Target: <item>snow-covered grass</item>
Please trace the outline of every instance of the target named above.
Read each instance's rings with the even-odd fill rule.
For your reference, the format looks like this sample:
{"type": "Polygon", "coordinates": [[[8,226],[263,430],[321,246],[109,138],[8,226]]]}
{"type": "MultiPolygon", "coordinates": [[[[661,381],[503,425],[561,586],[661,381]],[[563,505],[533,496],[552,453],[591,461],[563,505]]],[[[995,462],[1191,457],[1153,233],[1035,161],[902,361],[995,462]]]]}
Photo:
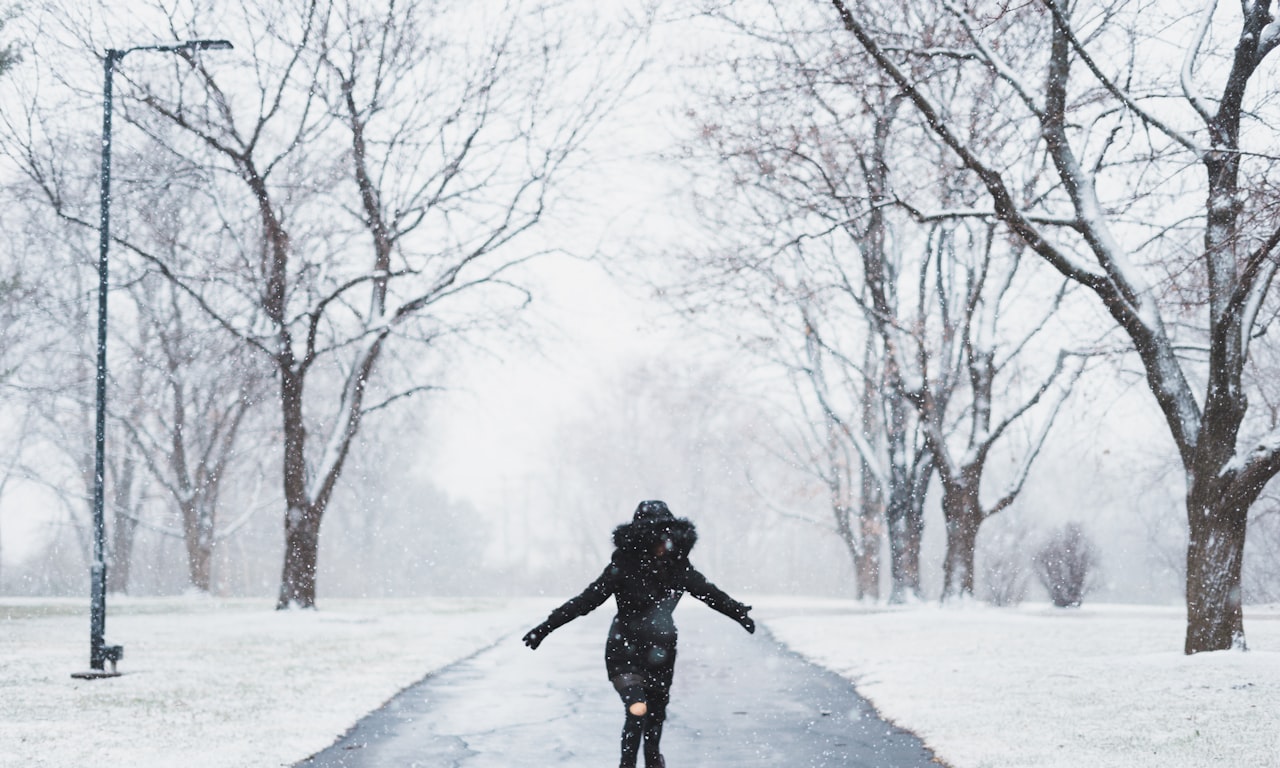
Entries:
{"type": "Polygon", "coordinates": [[[851,603],[762,599],[755,602],[773,635],[807,658],[852,680],[885,717],[918,734],[953,768],[1135,768],[1280,768],[1280,607],[1245,609],[1246,633],[1250,650],[1184,656],[1181,652],[1185,612],[1179,608],[1103,605],[1064,610],[1041,605],[1001,610],[980,605],[953,607],[921,606],[889,610],[861,607],[851,603]]]}
{"type": "MultiPolygon", "coordinates": [[[[171,768],[252,768],[289,765],[327,746],[364,714],[422,676],[540,621],[552,603],[546,600],[413,600],[325,601],[317,612],[274,612],[268,600],[112,599],[107,639],[126,646],[121,678],[87,682],[69,676],[87,665],[88,621],[84,601],[0,598],[0,766],[7,768],[171,768]]],[[[1104,605],[1066,611],[1039,605],[1001,610],[982,606],[875,608],[844,601],[760,597],[756,613],[770,632],[800,653],[854,681],[886,717],[919,734],[951,768],[1202,768],[1206,766],[1280,768],[1280,607],[1245,611],[1250,651],[1182,656],[1183,610],[1176,608],[1104,605]]]]}
{"type": "Polygon", "coordinates": [[[125,646],[120,678],[91,681],[71,679],[71,673],[88,669],[88,601],[0,598],[0,766],[7,768],[85,768],[251,768],[290,765],[328,746],[361,717],[422,676],[492,644],[497,639],[542,618],[546,605],[493,600],[324,601],[320,611],[274,612],[270,600],[112,599],[109,603],[107,640],[125,646]]]}

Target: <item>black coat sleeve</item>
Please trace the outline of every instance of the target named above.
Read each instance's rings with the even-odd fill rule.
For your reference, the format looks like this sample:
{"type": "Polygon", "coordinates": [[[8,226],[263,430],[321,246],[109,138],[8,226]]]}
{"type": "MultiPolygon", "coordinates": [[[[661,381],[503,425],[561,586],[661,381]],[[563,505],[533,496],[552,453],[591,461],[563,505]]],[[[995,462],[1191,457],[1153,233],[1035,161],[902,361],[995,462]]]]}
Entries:
{"type": "Polygon", "coordinates": [[[749,608],[744,604],[734,599],[711,582],[695,568],[691,564],[686,572],[685,587],[688,593],[701,600],[716,611],[736,620],[740,620],[747,616],[749,608]]]}
{"type": "Polygon", "coordinates": [[[585,588],[583,592],[567,601],[551,612],[545,624],[549,632],[577,618],[584,616],[604,603],[615,591],[618,575],[618,568],[612,562],[598,578],[585,588]]]}

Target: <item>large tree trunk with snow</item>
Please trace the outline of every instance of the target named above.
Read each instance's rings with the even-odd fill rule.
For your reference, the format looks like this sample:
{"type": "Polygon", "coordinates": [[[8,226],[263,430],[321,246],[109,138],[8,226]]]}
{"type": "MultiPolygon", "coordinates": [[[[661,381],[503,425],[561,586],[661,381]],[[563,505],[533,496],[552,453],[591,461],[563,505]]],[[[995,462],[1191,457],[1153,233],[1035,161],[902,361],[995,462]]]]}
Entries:
{"type": "MultiPolygon", "coordinates": [[[[1191,475],[1186,499],[1189,528],[1186,577],[1187,624],[1185,646],[1186,654],[1245,647],[1242,606],[1242,568],[1249,510],[1275,471],[1274,462],[1235,462],[1228,451],[1206,449],[1228,441],[1220,437],[1203,441],[1196,455],[1198,471],[1191,475]]],[[[1212,407],[1206,414],[1202,437],[1223,426],[1234,435],[1238,430],[1238,420],[1218,418],[1221,414],[1212,407]]],[[[1229,407],[1227,413],[1237,414],[1241,411],[1229,407]]]]}
{"type": "Polygon", "coordinates": [[[285,518],[285,550],[277,604],[277,609],[299,608],[314,608],[316,604],[316,582],[321,514],[317,510],[291,508],[285,518]]]}
{"type": "Polygon", "coordinates": [[[1239,508],[1223,504],[1202,504],[1193,494],[1188,497],[1190,534],[1187,556],[1187,581],[1186,585],[1187,623],[1184,653],[1191,654],[1205,651],[1244,647],[1241,577],[1248,507],[1239,508]]]}

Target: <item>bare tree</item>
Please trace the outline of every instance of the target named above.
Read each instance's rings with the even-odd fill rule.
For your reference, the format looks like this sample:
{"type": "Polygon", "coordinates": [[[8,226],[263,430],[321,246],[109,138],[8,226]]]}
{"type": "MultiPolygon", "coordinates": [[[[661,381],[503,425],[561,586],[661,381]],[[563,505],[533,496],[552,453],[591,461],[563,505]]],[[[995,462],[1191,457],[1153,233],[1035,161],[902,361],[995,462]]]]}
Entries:
{"type": "Polygon", "coordinates": [[[982,521],[1008,506],[1017,496],[1068,389],[1055,385],[1078,369],[1048,355],[1048,366],[1029,359],[1048,331],[1066,290],[1045,285],[1044,271],[1021,266],[1020,251],[1001,228],[966,207],[976,191],[930,134],[902,117],[904,96],[880,74],[867,75],[858,56],[830,46],[830,31],[821,20],[808,27],[770,1],[765,13],[743,18],[775,17],[775,28],[754,20],[734,22],[762,53],[726,65],[734,89],[720,99],[721,112],[704,116],[700,135],[724,170],[711,201],[744,200],[732,221],[716,219],[719,229],[734,227],[757,236],[751,254],[727,258],[717,251],[709,261],[737,278],[746,270],[759,271],[775,297],[784,285],[803,314],[810,375],[825,420],[840,426],[884,497],[896,600],[904,589],[918,593],[918,555],[925,492],[935,469],[941,482],[947,533],[944,596],[972,594],[975,541],[982,521]],[[1052,389],[1039,427],[1023,448],[1019,469],[995,502],[984,500],[982,484],[989,457],[998,446],[1009,452],[1010,427],[1027,417],[1052,389]],[[842,415],[831,384],[819,382],[823,367],[845,368],[843,388],[876,395],[880,419],[842,415]],[[876,380],[859,379],[860,347],[873,340],[876,380]],[[1028,329],[1010,329],[1009,316],[1029,316],[1028,329]]]}
{"type": "MultiPolygon", "coordinates": [[[[1022,337],[1000,344],[1001,318],[1027,314],[1013,309],[1010,299],[1018,294],[1038,295],[1018,280],[1018,251],[1003,265],[992,251],[995,228],[985,224],[976,232],[961,226],[939,228],[933,240],[937,245],[935,257],[924,261],[921,269],[934,274],[939,329],[924,335],[915,352],[923,386],[911,398],[919,409],[926,438],[936,457],[947,537],[944,565],[943,598],[973,594],[976,541],[982,523],[1015,502],[1081,367],[1075,364],[1064,377],[1068,356],[1060,352],[1055,365],[1028,393],[1019,393],[1014,385],[1018,378],[1027,376],[1023,359],[1058,310],[1062,292],[1051,297],[1038,317],[1032,316],[1022,337]],[[1010,428],[1028,416],[1051,389],[1056,390],[1035,434],[1026,442],[1018,468],[994,502],[984,502],[982,490],[993,451],[1010,436],[1010,428]],[[969,247],[955,248],[955,239],[968,235],[969,247]],[[1054,387],[1061,377],[1066,379],[1065,386],[1054,387]]],[[[916,326],[926,328],[929,322],[922,316],[916,326]]]]}
{"type": "MultiPolygon", "coordinates": [[[[528,295],[507,277],[535,253],[517,244],[543,217],[557,180],[616,95],[565,48],[563,24],[572,21],[550,10],[510,8],[492,24],[465,24],[422,2],[387,3],[375,9],[356,3],[315,1],[296,9],[246,6],[244,27],[268,31],[246,50],[248,78],[220,74],[225,68],[194,59],[177,93],[135,82],[129,94],[147,108],[130,115],[143,128],[158,119],[180,130],[169,146],[176,156],[198,158],[204,173],[240,181],[214,189],[212,203],[231,214],[224,228],[236,231],[255,218],[256,244],[234,243],[212,280],[179,272],[154,253],[142,255],[183,288],[228,332],[269,360],[279,384],[286,545],[278,606],[314,606],[320,524],[365,415],[433,386],[396,378],[380,364],[389,345],[403,344],[407,353],[435,350],[447,337],[484,329],[528,301],[528,295]],[[587,90],[576,102],[550,89],[553,83],[571,83],[576,76],[587,90]],[[247,83],[257,83],[251,98],[237,92],[247,83]]],[[[174,37],[201,37],[197,18],[172,21],[174,37]]]]}
{"type": "MultiPolygon", "coordinates": [[[[219,520],[219,499],[224,480],[232,473],[234,461],[258,448],[242,438],[245,421],[264,398],[269,380],[260,361],[242,346],[233,345],[218,328],[192,329],[187,315],[203,316],[171,282],[154,275],[131,286],[140,339],[126,345],[138,365],[135,370],[148,379],[128,401],[131,412],[120,422],[125,437],[120,450],[132,464],[141,464],[170,497],[179,523],[176,533],[184,541],[190,586],[204,592],[210,592],[215,545],[243,525],[246,515],[238,513],[229,520],[219,520]]],[[[140,524],[139,516],[117,513],[116,530],[140,524]]],[[[152,522],[148,526],[165,534],[172,533],[167,526],[152,522]]]]}
{"type": "MultiPolygon", "coordinates": [[[[135,536],[139,528],[174,535],[148,490],[152,476],[171,493],[181,524],[176,533],[187,542],[187,564],[192,586],[207,591],[211,548],[216,536],[211,525],[217,482],[235,448],[236,426],[250,405],[259,400],[264,376],[236,358],[243,356],[188,298],[153,271],[124,257],[117,264],[110,341],[107,453],[108,525],[108,590],[128,591],[135,536]],[[226,394],[233,407],[220,413],[210,405],[226,394]]],[[[15,184],[19,213],[31,240],[30,252],[43,252],[42,270],[59,277],[21,305],[33,325],[30,336],[40,341],[18,391],[40,417],[41,447],[67,459],[79,480],[67,482],[64,467],[26,458],[40,483],[71,500],[89,498],[77,485],[91,480],[92,446],[74,427],[76,421],[92,424],[92,364],[87,296],[93,265],[86,259],[93,250],[80,241],[94,225],[85,214],[88,180],[96,177],[92,156],[64,151],[81,136],[74,124],[57,127],[49,112],[34,109],[8,116],[6,149],[26,175],[25,182],[15,184]]],[[[119,216],[117,232],[125,243],[142,244],[168,254],[173,265],[189,254],[174,243],[199,253],[204,219],[185,213],[182,201],[197,183],[179,163],[122,142],[115,198],[131,215],[119,216]]],[[[85,515],[69,506],[70,518],[78,531],[88,525],[85,515]]],[[[203,265],[188,261],[181,270],[198,273],[203,265]]]]}
{"type": "MultiPolygon", "coordinates": [[[[113,272],[124,283],[158,273],[179,290],[172,296],[149,285],[137,306],[139,326],[169,327],[179,310],[187,314],[183,332],[150,334],[146,358],[168,377],[168,391],[156,395],[172,412],[156,419],[129,423],[133,442],[185,512],[193,581],[204,582],[216,487],[247,402],[240,382],[198,378],[229,359],[222,346],[192,351],[207,322],[194,323],[193,306],[239,346],[265,360],[276,382],[286,542],[278,604],[313,606],[320,523],[366,414],[433,389],[448,341],[507,329],[531,296],[518,282],[521,266],[544,250],[528,238],[556,201],[556,184],[574,170],[586,137],[616,101],[634,67],[621,32],[579,33],[595,21],[561,6],[517,2],[476,12],[423,2],[313,0],[295,8],[265,2],[149,4],[105,30],[68,7],[53,26],[78,37],[83,50],[99,50],[97,37],[201,39],[232,15],[237,28],[254,32],[217,63],[194,57],[139,57],[116,71],[118,132],[129,128],[137,150],[118,140],[116,199],[156,216],[119,217],[114,233],[113,272]],[[611,54],[588,58],[572,47],[588,39],[611,54]],[[166,230],[153,220],[171,216],[182,223],[166,230]]],[[[7,153],[64,221],[89,229],[96,225],[80,185],[97,175],[72,167],[45,98],[32,95],[33,109],[5,113],[7,153]]],[[[73,78],[57,71],[51,80],[74,94],[73,78]]]]}
{"type": "MultiPolygon", "coordinates": [[[[21,425],[21,438],[6,442],[5,459],[10,474],[50,494],[56,524],[80,544],[76,552],[87,572],[89,561],[89,501],[92,484],[93,437],[82,427],[92,423],[92,360],[89,303],[81,300],[87,293],[86,275],[76,267],[76,251],[88,240],[62,234],[47,212],[33,207],[19,184],[4,187],[7,242],[11,257],[5,309],[0,314],[4,332],[0,357],[5,369],[0,385],[5,408],[12,414],[11,426],[21,425]],[[44,256],[37,266],[22,256],[33,252],[44,256]]],[[[106,468],[113,475],[117,466],[106,468]]]]}
{"type": "Polygon", "coordinates": [[[870,586],[879,581],[879,551],[882,539],[888,538],[890,560],[890,601],[899,602],[920,596],[921,585],[919,563],[925,492],[933,471],[933,456],[915,424],[906,417],[912,411],[878,357],[882,352],[874,333],[863,331],[864,354],[859,364],[842,354],[831,336],[822,331],[815,315],[805,312],[804,359],[799,369],[808,383],[818,411],[810,421],[818,431],[810,442],[825,447],[825,454],[814,452],[808,462],[828,486],[836,529],[852,558],[859,577],[859,597],[879,593],[870,586]]]}
{"type": "Polygon", "coordinates": [[[1266,95],[1251,86],[1265,58],[1280,42],[1269,1],[1244,3],[1240,15],[1227,21],[1211,2],[1197,15],[1153,24],[1151,6],[1128,3],[1068,5],[1057,0],[1045,0],[1016,8],[943,2],[944,15],[927,23],[893,4],[856,6],[831,0],[841,22],[872,62],[906,97],[919,120],[984,187],[990,211],[1047,264],[1091,291],[1131,341],[1176,445],[1186,476],[1190,539],[1187,556],[1187,654],[1244,645],[1240,571],[1249,507],[1280,468],[1280,436],[1247,425],[1248,403],[1242,376],[1252,342],[1264,333],[1274,315],[1267,302],[1280,230],[1268,223],[1276,198],[1267,179],[1275,160],[1249,144],[1268,141],[1267,118],[1245,106],[1249,92],[1265,113],[1266,95]],[[1184,40],[1183,67],[1135,51],[1157,27],[1163,39],[1184,40]],[[1053,176],[1036,185],[1000,148],[1020,146],[1022,156],[1048,156],[1053,176]],[[966,116],[977,110],[1001,115],[991,131],[972,133],[966,116]],[[1173,167],[1200,166],[1201,178],[1165,185],[1173,167]],[[944,76],[961,78],[962,101],[934,89],[944,76]],[[1210,77],[1217,83],[1215,97],[1202,92],[1210,77]],[[1230,23],[1235,33],[1209,35],[1230,23]]]}
{"type": "Polygon", "coordinates": [[[870,203],[883,176],[880,158],[896,106],[871,94],[848,103],[826,103],[812,56],[837,68],[840,59],[811,39],[789,38],[778,44],[770,32],[727,15],[724,20],[752,46],[749,53],[730,61],[711,57],[717,88],[691,113],[699,135],[689,154],[707,162],[701,170],[711,185],[702,192],[699,211],[718,237],[712,249],[688,255],[689,275],[681,275],[682,287],[665,292],[681,300],[691,315],[711,306],[729,307],[728,322],[750,349],[795,372],[806,385],[797,391],[799,409],[808,408],[815,422],[804,452],[830,492],[835,528],[861,572],[880,545],[861,536],[888,538],[892,601],[919,596],[924,493],[932,473],[932,460],[900,381],[904,370],[884,348],[899,302],[894,258],[882,207],[870,203]],[[768,343],[741,332],[745,311],[767,330],[768,343]],[[851,111],[885,118],[878,122],[845,119],[851,111]],[[849,511],[856,510],[857,525],[850,524],[849,511]]]}
{"type": "MultiPolygon", "coordinates": [[[[851,434],[853,424],[873,435],[877,431],[869,425],[879,423],[875,350],[869,334],[862,368],[853,372],[838,364],[828,366],[827,354],[810,319],[802,354],[796,362],[783,362],[792,372],[800,416],[796,430],[801,438],[785,453],[785,461],[797,463],[820,482],[826,493],[833,528],[852,560],[855,578],[853,586],[856,599],[880,599],[881,551],[885,538],[885,503],[880,466],[868,463],[869,451],[860,451],[856,444],[867,439],[862,433],[851,434]],[[856,403],[846,403],[843,397],[851,391],[861,396],[856,403]],[[849,381],[850,376],[862,379],[859,384],[849,381]]],[[[918,580],[912,585],[898,567],[892,571],[892,593],[897,601],[909,590],[918,589],[918,580]]],[[[898,556],[893,561],[901,566],[908,559],[898,556]]]]}

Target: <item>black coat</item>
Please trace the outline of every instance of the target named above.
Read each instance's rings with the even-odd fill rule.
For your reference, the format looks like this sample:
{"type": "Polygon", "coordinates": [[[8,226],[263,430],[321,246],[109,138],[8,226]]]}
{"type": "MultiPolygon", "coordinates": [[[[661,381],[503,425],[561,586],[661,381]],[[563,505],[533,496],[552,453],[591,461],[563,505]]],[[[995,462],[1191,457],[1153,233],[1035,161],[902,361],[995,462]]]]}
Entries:
{"type": "Polygon", "coordinates": [[[677,604],[686,592],[751,630],[755,628],[748,616],[750,607],[732,598],[705,578],[689,561],[689,553],[697,539],[696,529],[690,520],[672,517],[663,504],[662,514],[653,516],[637,515],[633,522],[618,526],[613,533],[615,550],[608,566],[583,592],[552,611],[543,627],[548,632],[594,610],[611,596],[615,598],[617,609],[606,647],[606,665],[611,678],[622,672],[640,672],[647,660],[674,658],[677,631],[672,614],[677,604]]]}

